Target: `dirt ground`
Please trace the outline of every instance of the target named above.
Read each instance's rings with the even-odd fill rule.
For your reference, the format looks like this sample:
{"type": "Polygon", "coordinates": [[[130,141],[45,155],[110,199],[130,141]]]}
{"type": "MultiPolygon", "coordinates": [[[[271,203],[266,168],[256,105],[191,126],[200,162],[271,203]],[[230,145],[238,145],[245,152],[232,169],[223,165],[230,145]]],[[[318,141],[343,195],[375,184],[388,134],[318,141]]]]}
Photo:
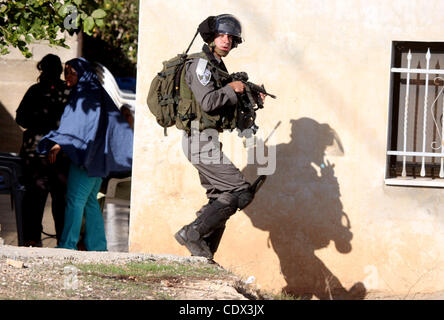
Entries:
{"type": "Polygon", "coordinates": [[[50,248],[29,248],[4,245],[0,247],[0,299],[39,300],[156,300],[248,300],[248,286],[239,278],[215,264],[208,264],[206,259],[195,257],[181,257],[170,255],[159,255],[107,252],[89,252],[50,248]]]}
{"type": "MultiPolygon", "coordinates": [[[[251,284],[226,270],[216,264],[209,264],[206,259],[195,257],[183,257],[171,255],[162,255],[110,252],[89,252],[50,248],[30,248],[5,245],[0,245],[0,300],[10,299],[17,300],[261,300],[289,300],[291,297],[261,292],[251,284]]],[[[396,295],[384,292],[368,292],[364,300],[444,300],[444,291],[429,293],[413,293],[396,295]]]]}

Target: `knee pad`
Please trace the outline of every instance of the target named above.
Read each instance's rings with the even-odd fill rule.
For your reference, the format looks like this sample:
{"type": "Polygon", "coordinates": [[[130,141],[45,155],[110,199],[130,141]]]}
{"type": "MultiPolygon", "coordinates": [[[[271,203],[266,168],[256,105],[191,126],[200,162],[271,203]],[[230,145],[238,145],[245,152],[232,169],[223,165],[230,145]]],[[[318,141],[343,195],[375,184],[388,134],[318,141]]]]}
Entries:
{"type": "Polygon", "coordinates": [[[265,181],[267,176],[265,175],[261,175],[251,184],[249,188],[233,193],[237,196],[238,200],[237,207],[241,210],[248,206],[253,200],[256,192],[259,190],[265,181]]]}
{"type": "Polygon", "coordinates": [[[196,212],[196,216],[198,217],[204,212],[205,212],[206,209],[211,206],[212,203],[216,200],[215,198],[211,198],[208,203],[204,205],[196,212]]]}
{"type": "Polygon", "coordinates": [[[201,235],[207,234],[215,229],[220,227],[224,225],[227,220],[237,211],[237,197],[231,194],[222,194],[219,198],[208,205],[205,205],[200,211],[200,213],[195,221],[199,231],[201,235]]]}
{"type": "Polygon", "coordinates": [[[238,205],[238,199],[237,195],[230,193],[222,193],[211,205],[212,207],[216,209],[218,213],[226,217],[227,219],[237,211],[238,205]]]}

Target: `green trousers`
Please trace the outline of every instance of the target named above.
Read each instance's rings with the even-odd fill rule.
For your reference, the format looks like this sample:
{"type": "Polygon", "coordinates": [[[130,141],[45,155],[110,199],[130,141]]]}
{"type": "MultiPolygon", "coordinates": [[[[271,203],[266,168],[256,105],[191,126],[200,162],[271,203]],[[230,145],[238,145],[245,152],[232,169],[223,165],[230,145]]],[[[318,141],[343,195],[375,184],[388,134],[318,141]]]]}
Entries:
{"type": "Polygon", "coordinates": [[[99,177],[89,177],[86,171],[76,165],[71,163],[69,173],[67,187],[65,218],[65,222],[60,242],[57,248],[77,249],[77,244],[79,240],[83,215],[85,218],[85,234],[84,243],[87,251],[107,251],[107,245],[103,217],[97,197],[103,179],[99,177]]]}

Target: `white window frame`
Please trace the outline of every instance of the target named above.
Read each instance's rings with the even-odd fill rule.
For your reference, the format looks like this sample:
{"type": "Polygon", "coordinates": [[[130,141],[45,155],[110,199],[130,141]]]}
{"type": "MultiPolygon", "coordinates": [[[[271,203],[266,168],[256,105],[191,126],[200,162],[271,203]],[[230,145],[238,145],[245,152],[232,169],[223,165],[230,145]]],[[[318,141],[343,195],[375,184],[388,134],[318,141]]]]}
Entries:
{"type": "MultiPolygon", "coordinates": [[[[430,83],[431,79],[435,79],[437,75],[444,80],[444,69],[434,69],[430,65],[431,57],[434,53],[434,48],[439,48],[438,52],[441,56],[444,52],[444,42],[419,42],[393,41],[392,50],[390,86],[389,121],[387,139],[385,185],[428,187],[444,188],[444,140],[440,142],[440,147],[435,150],[426,150],[427,143],[431,142],[430,137],[427,137],[427,126],[434,125],[427,122],[428,113],[431,107],[438,108],[440,115],[444,114],[444,83],[439,85],[443,90],[439,96],[429,97],[430,83]],[[411,77],[419,74],[424,75],[424,100],[422,104],[422,145],[421,150],[409,150],[407,143],[408,122],[409,118],[409,95],[411,91],[411,77]],[[400,66],[402,53],[410,46],[415,51],[427,48],[425,55],[426,67],[416,68],[412,65],[412,54],[410,49],[407,55],[407,65],[400,66]],[[401,74],[406,75],[404,97],[400,97],[401,74]],[[407,168],[407,157],[414,159],[409,175],[407,168]],[[419,161],[421,165],[420,171],[417,176],[415,167],[419,161]],[[400,120],[400,111],[402,111],[404,120],[402,125],[398,126],[400,120]],[[434,174],[437,166],[436,162],[440,163],[439,174],[434,174]],[[401,169],[398,164],[402,158],[402,167],[401,174],[396,173],[401,169]],[[425,159],[435,159],[432,164],[425,159]],[[403,133],[403,138],[397,137],[403,133]],[[398,145],[401,139],[403,145],[398,145]],[[416,158],[421,159],[416,162],[416,158]]],[[[443,124],[439,123],[441,127],[439,137],[444,138],[443,124]]],[[[433,119],[438,123],[444,116],[433,119]]],[[[442,62],[444,67],[444,58],[442,62]]],[[[416,130],[414,134],[416,139],[416,130]]]]}

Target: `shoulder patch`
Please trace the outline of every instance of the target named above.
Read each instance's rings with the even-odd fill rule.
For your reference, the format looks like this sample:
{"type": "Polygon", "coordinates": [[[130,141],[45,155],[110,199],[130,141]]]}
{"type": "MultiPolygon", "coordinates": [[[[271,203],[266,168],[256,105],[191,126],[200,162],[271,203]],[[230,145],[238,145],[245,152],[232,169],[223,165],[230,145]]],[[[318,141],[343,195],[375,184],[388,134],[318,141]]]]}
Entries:
{"type": "Polygon", "coordinates": [[[211,72],[205,68],[207,67],[208,61],[204,59],[200,58],[198,62],[198,64],[196,70],[197,77],[200,83],[204,86],[205,86],[210,82],[211,76],[211,72]]]}

